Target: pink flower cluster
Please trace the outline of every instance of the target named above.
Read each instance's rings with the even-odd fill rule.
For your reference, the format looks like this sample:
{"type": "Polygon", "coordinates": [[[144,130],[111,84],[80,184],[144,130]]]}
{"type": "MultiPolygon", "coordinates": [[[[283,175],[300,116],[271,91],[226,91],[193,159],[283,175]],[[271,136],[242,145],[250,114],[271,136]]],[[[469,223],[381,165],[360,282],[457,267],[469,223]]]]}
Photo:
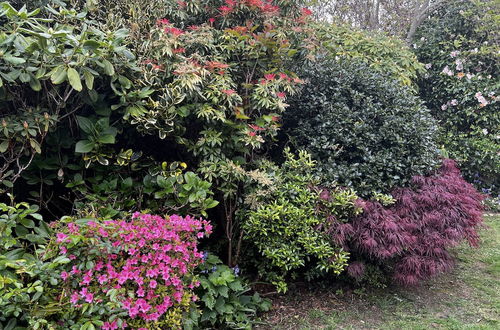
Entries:
{"type": "MultiPolygon", "coordinates": [[[[146,322],[157,322],[169,309],[179,307],[196,298],[191,290],[200,284],[192,274],[193,270],[202,260],[202,255],[197,248],[197,239],[210,234],[212,229],[208,221],[195,219],[189,216],[183,217],[175,215],[166,218],[147,214],[135,213],[131,220],[113,220],[100,223],[90,222],[85,226],[79,226],[74,223],[69,223],[63,232],[57,234],[57,241],[60,245],[61,253],[73,253],[79,256],[70,263],[67,270],[61,273],[61,277],[69,288],[69,299],[77,309],[85,304],[98,304],[109,300],[107,293],[113,289],[117,292],[116,298],[131,319],[139,318],[146,322]]],[[[116,322],[107,322],[102,329],[117,329],[116,322]]]]}

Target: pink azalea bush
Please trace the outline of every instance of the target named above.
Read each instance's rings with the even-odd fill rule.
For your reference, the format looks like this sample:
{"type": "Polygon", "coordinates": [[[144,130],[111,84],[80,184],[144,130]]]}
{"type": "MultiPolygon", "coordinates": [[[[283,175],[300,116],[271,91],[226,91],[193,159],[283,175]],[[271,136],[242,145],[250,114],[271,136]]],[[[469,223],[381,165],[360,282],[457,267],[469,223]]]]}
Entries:
{"type": "Polygon", "coordinates": [[[69,259],[65,268],[60,274],[64,288],[61,299],[70,303],[72,316],[68,319],[92,319],[97,314],[103,329],[136,328],[158,327],[163,329],[180,327],[183,313],[188,311],[192,301],[198,300],[192,291],[199,283],[193,273],[194,268],[202,261],[202,255],[197,248],[198,239],[210,234],[212,229],[208,221],[174,215],[165,218],[153,215],[135,213],[130,219],[120,220],[77,222],[62,221],[54,243],[62,256],[69,259]]]}

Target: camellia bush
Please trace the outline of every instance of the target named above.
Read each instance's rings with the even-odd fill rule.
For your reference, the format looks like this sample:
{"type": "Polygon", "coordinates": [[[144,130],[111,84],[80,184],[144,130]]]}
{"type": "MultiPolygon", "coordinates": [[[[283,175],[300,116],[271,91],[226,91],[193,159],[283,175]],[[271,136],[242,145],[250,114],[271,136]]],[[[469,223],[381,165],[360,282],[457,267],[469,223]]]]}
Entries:
{"type": "Polygon", "coordinates": [[[145,214],[134,214],[130,220],[105,221],[101,222],[84,220],[75,222],[70,218],[63,219],[58,225],[56,237],[51,246],[57,253],[67,258],[68,262],[60,275],[63,285],[61,296],[62,303],[68,302],[70,307],[63,311],[63,316],[59,322],[65,328],[79,328],[89,323],[106,329],[129,328],[180,328],[184,312],[189,311],[192,302],[198,300],[192,291],[199,283],[193,273],[194,268],[202,261],[202,255],[197,248],[197,239],[211,233],[212,227],[207,221],[173,215],[166,218],[145,214]]]}
{"type": "Polygon", "coordinates": [[[324,182],[335,183],[341,186],[351,187],[364,197],[376,192],[389,192],[395,187],[407,185],[413,175],[422,174],[434,169],[438,163],[438,153],[436,141],[436,123],[422,103],[409,88],[402,85],[395,80],[362,62],[339,59],[335,60],[318,61],[304,69],[305,77],[308,81],[300,95],[294,98],[285,119],[285,131],[289,134],[292,144],[310,151],[318,162],[316,173],[324,182]]]}
{"type": "Polygon", "coordinates": [[[498,92],[500,84],[499,64],[500,48],[497,41],[500,24],[498,17],[498,1],[451,1],[430,16],[417,31],[418,35],[414,45],[417,56],[427,66],[427,73],[421,77],[419,84],[421,97],[441,125],[440,143],[447,151],[450,157],[457,160],[466,179],[496,197],[500,192],[500,135],[500,117],[498,92]]]}

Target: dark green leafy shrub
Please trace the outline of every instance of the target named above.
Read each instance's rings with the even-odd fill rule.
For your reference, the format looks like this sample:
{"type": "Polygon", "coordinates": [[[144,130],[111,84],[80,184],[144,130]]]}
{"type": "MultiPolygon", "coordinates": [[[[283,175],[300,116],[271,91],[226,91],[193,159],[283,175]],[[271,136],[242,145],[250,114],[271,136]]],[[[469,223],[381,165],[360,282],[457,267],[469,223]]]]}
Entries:
{"type": "Polygon", "coordinates": [[[21,203],[11,206],[0,203],[0,328],[4,329],[18,327],[28,327],[32,329],[40,329],[47,322],[45,318],[55,311],[50,308],[51,304],[56,304],[58,292],[57,285],[61,283],[56,269],[66,261],[61,257],[45,262],[40,256],[44,254],[44,248],[50,237],[51,230],[43,220],[42,216],[38,213],[38,206],[32,206],[26,203],[21,203]]]}
{"type": "Polygon", "coordinates": [[[173,213],[184,215],[190,214],[207,216],[206,211],[218,205],[218,201],[214,200],[210,182],[203,180],[192,171],[185,171],[187,164],[175,162],[169,164],[165,162],[161,165],[157,165],[152,162],[143,161],[135,165],[135,171],[121,175],[118,167],[94,168],[94,174],[84,179],[80,173],[75,174],[73,179],[65,186],[72,189],[76,197],[74,206],[79,213],[86,216],[90,215],[111,218],[124,215],[131,212],[145,209],[154,210],[162,214],[173,213]],[[112,173],[106,173],[110,168],[112,173]]]}
{"type": "Polygon", "coordinates": [[[199,273],[199,280],[201,284],[194,292],[201,298],[197,303],[200,307],[201,311],[201,316],[197,316],[193,321],[203,328],[212,328],[251,329],[252,325],[255,321],[256,313],[261,312],[268,311],[271,305],[270,299],[262,299],[257,292],[252,295],[248,294],[250,290],[249,286],[243,278],[238,275],[240,271],[238,267],[231,268],[223,264],[218,257],[210,253],[204,253],[204,263],[198,267],[199,273]]]}
{"type": "Polygon", "coordinates": [[[291,102],[291,107],[286,117],[286,130],[297,147],[309,150],[318,162],[316,174],[327,182],[354,188],[357,192],[365,196],[375,192],[389,192],[393,187],[407,184],[412,175],[425,173],[436,166],[438,153],[435,141],[436,124],[420,101],[410,90],[388,76],[370,68],[370,66],[362,62],[343,60],[339,61],[321,61],[306,67],[303,74],[310,80],[300,95],[291,102]]]}
{"type": "Polygon", "coordinates": [[[440,142],[449,153],[449,157],[457,160],[465,178],[480,188],[484,188],[485,192],[500,193],[500,127],[500,112],[498,91],[500,87],[500,46],[499,42],[500,20],[498,15],[500,4],[496,1],[449,1],[426,20],[417,31],[415,51],[420,61],[426,64],[428,71],[419,81],[420,95],[433,115],[439,122],[441,126],[440,142]]]}
{"type": "Polygon", "coordinates": [[[12,188],[13,184],[32,163],[35,157],[41,154],[45,143],[58,125],[64,125],[66,133],[70,132],[76,135],[72,127],[75,120],[74,115],[87,112],[100,117],[93,120],[83,117],[79,119],[83,139],[74,146],[73,150],[84,155],[88,167],[93,160],[104,164],[108,163],[108,145],[114,143],[117,132],[115,127],[110,126],[111,104],[120,103],[117,98],[124,95],[131,86],[130,78],[136,72],[135,57],[124,45],[124,40],[127,36],[127,31],[122,29],[107,33],[93,27],[91,22],[85,19],[85,13],[69,10],[56,11],[52,8],[50,19],[44,18],[39,9],[29,12],[24,7],[18,10],[5,1],[0,6],[0,17],[2,21],[0,28],[0,105],[2,109],[0,116],[1,133],[0,138],[0,192],[4,187],[12,188]]]}
{"type": "Polygon", "coordinates": [[[280,167],[268,162],[262,162],[261,169],[269,175],[268,185],[258,187],[246,197],[250,210],[242,214],[245,238],[251,246],[255,246],[260,255],[255,262],[260,275],[277,286],[278,291],[286,291],[288,278],[304,275],[308,278],[312,278],[327,274],[340,274],[347,264],[348,255],[334,240],[330,240],[327,234],[333,224],[346,221],[358,211],[354,204],[358,197],[352,190],[342,189],[328,191],[318,187],[319,182],[314,179],[312,174],[315,164],[310,155],[301,150],[297,159],[289,151],[285,151],[285,162],[280,167]]]}

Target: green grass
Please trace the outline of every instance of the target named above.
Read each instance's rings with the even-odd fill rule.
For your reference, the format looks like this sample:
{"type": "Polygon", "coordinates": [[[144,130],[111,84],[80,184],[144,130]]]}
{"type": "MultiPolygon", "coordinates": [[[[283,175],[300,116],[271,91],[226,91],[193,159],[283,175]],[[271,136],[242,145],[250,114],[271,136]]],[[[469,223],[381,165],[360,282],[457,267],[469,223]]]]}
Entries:
{"type": "Polygon", "coordinates": [[[500,329],[500,216],[490,216],[485,219],[487,227],[481,231],[482,242],[478,250],[465,245],[456,249],[457,266],[453,272],[441,276],[419,287],[410,289],[397,289],[393,288],[350,292],[330,292],[326,291],[291,293],[275,301],[275,310],[266,317],[268,324],[262,328],[276,329],[420,329],[500,329]]]}

